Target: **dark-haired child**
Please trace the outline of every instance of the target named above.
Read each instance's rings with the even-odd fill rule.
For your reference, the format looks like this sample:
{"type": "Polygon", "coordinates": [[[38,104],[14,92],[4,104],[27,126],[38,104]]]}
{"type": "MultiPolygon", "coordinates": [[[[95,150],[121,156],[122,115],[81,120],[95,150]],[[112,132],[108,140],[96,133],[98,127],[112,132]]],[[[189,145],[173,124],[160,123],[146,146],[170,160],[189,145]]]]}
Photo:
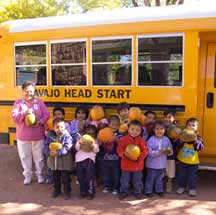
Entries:
{"type": "Polygon", "coordinates": [[[153,187],[155,187],[155,190],[158,195],[162,196],[164,192],[163,187],[163,174],[165,167],[166,169],[167,154],[171,154],[172,152],[172,146],[170,141],[168,137],[164,136],[165,132],[165,126],[163,122],[161,121],[156,121],[154,127],[154,135],[147,140],[148,153],[147,160],[146,158],[147,175],[145,183],[145,195],[148,197],[152,197],[153,193],[153,187]]]}
{"type": "Polygon", "coordinates": [[[88,117],[89,114],[88,109],[80,107],[78,107],[75,111],[75,117],[69,124],[70,129],[70,133],[76,143],[78,141],[77,136],[78,134],[82,135],[84,131],[84,126],[86,125],[86,121],[88,117]]]}
{"type": "Polygon", "coordinates": [[[97,128],[93,125],[88,125],[85,129],[84,133],[89,135],[96,140],[94,144],[92,144],[92,151],[88,152],[85,151],[81,149],[80,145],[80,141],[77,142],[75,147],[77,151],[75,158],[76,159],[77,169],[77,178],[79,183],[80,189],[80,197],[83,198],[87,197],[87,199],[91,200],[94,198],[95,192],[94,184],[95,176],[95,162],[96,154],[99,150],[99,149],[96,138],[97,136],[97,128]]]}
{"type": "Polygon", "coordinates": [[[129,104],[125,103],[127,102],[123,102],[119,104],[118,104],[117,108],[117,112],[119,116],[120,120],[120,125],[121,125],[128,122],[128,118],[129,110],[130,107],[129,104]]]}
{"type": "Polygon", "coordinates": [[[142,125],[139,121],[135,120],[134,120],[129,123],[128,130],[128,134],[120,139],[117,151],[118,154],[121,159],[121,169],[120,190],[120,194],[119,198],[123,200],[124,199],[128,196],[128,192],[129,184],[132,180],[133,190],[134,188],[134,194],[137,199],[140,199],[142,195],[143,187],[142,177],[142,173],[144,166],[144,159],[147,155],[147,148],[145,140],[141,137],[142,133],[142,125]],[[137,159],[133,160],[135,159],[129,155],[125,150],[129,144],[133,144],[139,147],[140,149],[140,155],[137,159]]]}
{"type": "Polygon", "coordinates": [[[119,157],[117,153],[117,149],[118,143],[120,139],[122,136],[118,131],[118,130],[120,126],[120,120],[118,116],[116,115],[111,115],[109,118],[109,126],[113,132],[115,134],[114,135],[113,139],[108,142],[103,143],[104,154],[103,169],[103,192],[106,193],[112,190],[112,195],[117,195],[119,190],[119,180],[120,174],[119,157]]]}
{"type": "Polygon", "coordinates": [[[151,110],[147,111],[144,114],[146,118],[145,119],[145,126],[143,128],[143,138],[147,141],[151,135],[152,137],[153,133],[154,135],[153,128],[156,118],[156,113],[153,111],[149,111],[151,110]]]}
{"type": "Polygon", "coordinates": [[[61,184],[63,184],[63,188],[65,197],[65,199],[69,199],[71,194],[71,183],[70,172],[72,168],[72,162],[71,151],[70,153],[73,143],[73,142],[72,138],[66,129],[64,120],[59,118],[53,120],[53,131],[50,131],[47,135],[45,142],[44,152],[48,158],[47,163],[48,167],[52,170],[53,179],[54,183],[53,184],[53,188],[54,188],[52,196],[55,197],[59,196],[61,193],[61,184]],[[62,145],[61,149],[53,151],[49,150],[49,145],[53,142],[58,142],[62,144],[62,145]]]}
{"type": "MultiPolygon", "coordinates": [[[[174,154],[170,155],[167,156],[167,160],[165,172],[166,178],[167,176],[165,187],[166,192],[169,193],[172,191],[172,182],[175,177],[176,173],[176,141],[178,140],[174,140],[170,138],[170,142],[171,142],[173,149],[174,154]]],[[[176,118],[176,113],[173,111],[164,111],[164,122],[166,126],[166,130],[170,129],[168,128],[174,125],[177,126],[177,122],[175,116],[176,118]]]]}
{"type": "Polygon", "coordinates": [[[204,149],[203,140],[197,133],[199,125],[199,121],[195,118],[189,118],[186,123],[186,128],[194,131],[197,135],[195,139],[195,141],[189,142],[180,142],[180,149],[178,154],[177,157],[179,161],[178,165],[177,184],[177,188],[178,186],[176,193],[179,194],[183,194],[188,187],[189,191],[188,195],[191,196],[196,196],[197,192],[196,190],[197,188],[197,173],[199,161],[198,152],[204,149]]]}

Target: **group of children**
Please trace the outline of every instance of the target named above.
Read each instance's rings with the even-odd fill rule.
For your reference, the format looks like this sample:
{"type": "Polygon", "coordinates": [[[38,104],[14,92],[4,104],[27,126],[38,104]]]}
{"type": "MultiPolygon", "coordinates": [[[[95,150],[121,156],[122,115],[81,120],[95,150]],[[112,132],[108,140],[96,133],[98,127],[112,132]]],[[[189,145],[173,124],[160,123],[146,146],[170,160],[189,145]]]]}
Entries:
{"type": "Polygon", "coordinates": [[[65,122],[64,117],[65,113],[63,108],[54,108],[53,113],[53,128],[47,132],[44,148],[44,153],[47,159],[47,164],[49,169],[47,181],[49,184],[52,175],[53,190],[52,197],[58,197],[62,192],[61,187],[63,184],[65,199],[69,199],[71,194],[71,172],[75,163],[77,182],[80,188],[80,198],[94,199],[95,193],[95,180],[102,183],[104,193],[112,192],[113,195],[119,195],[119,199],[123,200],[128,196],[131,185],[136,199],[141,199],[143,194],[150,198],[156,192],[159,196],[163,196],[165,192],[172,192],[172,180],[176,175],[176,163],[178,164],[177,179],[177,194],[183,194],[187,189],[190,196],[196,196],[196,175],[199,161],[197,151],[203,150],[203,141],[197,132],[199,124],[198,120],[194,118],[187,119],[186,128],[190,129],[195,131],[197,135],[195,141],[188,143],[181,142],[177,139],[172,139],[166,136],[166,131],[169,127],[176,124],[175,113],[168,111],[164,111],[164,120],[156,120],[156,114],[152,111],[145,112],[145,126],[138,120],[128,120],[129,106],[127,103],[122,103],[117,106],[117,114],[109,116],[109,119],[103,119],[99,121],[93,121],[89,116],[88,110],[84,108],[77,108],[75,114],[75,119],[70,122],[65,122]],[[99,130],[105,127],[109,127],[115,135],[107,142],[100,141],[97,137],[99,130]],[[82,142],[80,137],[85,134],[90,135],[95,141],[90,152],[82,149],[82,142]],[[130,143],[139,147],[140,153],[139,157],[135,159],[125,150],[130,143]],[[57,150],[50,150],[50,144],[53,142],[60,142],[63,146],[57,150]],[[123,123],[128,123],[128,130],[123,134],[119,132],[119,128],[123,123]],[[165,190],[164,192],[164,176],[166,176],[165,190]]]}

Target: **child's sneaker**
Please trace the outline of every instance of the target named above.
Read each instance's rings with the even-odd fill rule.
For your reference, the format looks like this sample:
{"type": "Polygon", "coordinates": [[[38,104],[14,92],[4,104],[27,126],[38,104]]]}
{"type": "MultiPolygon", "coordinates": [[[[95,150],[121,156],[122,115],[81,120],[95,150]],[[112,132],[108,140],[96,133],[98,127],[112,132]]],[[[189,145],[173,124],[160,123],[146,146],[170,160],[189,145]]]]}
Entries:
{"type": "Polygon", "coordinates": [[[105,193],[108,193],[109,191],[110,190],[106,187],[102,189],[104,190],[101,192],[105,193]]]}
{"type": "Polygon", "coordinates": [[[184,193],[185,191],[185,189],[183,188],[178,188],[176,192],[176,194],[180,194],[179,195],[184,193]]]}
{"type": "Polygon", "coordinates": [[[118,195],[118,190],[114,189],[112,192],[112,195],[118,195]]]}
{"type": "Polygon", "coordinates": [[[192,197],[195,197],[197,194],[196,190],[194,190],[190,189],[188,195],[192,197]]]}

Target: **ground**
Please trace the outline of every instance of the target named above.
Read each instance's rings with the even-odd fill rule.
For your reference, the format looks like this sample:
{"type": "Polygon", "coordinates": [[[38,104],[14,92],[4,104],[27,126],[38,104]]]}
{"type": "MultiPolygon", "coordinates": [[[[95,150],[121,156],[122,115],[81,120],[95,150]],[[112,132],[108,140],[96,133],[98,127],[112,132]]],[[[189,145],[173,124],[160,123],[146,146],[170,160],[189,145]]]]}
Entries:
{"type": "Polygon", "coordinates": [[[22,170],[18,156],[16,147],[0,144],[0,214],[5,215],[10,215],[14,214],[19,215],[60,215],[58,214],[65,215],[69,214],[78,215],[94,215],[98,214],[109,215],[113,214],[118,215],[139,215],[143,214],[152,215],[176,215],[180,214],[189,215],[193,214],[200,215],[216,215],[216,172],[204,171],[199,172],[198,184],[199,182],[198,196],[195,198],[188,197],[187,194],[179,196],[174,193],[165,195],[164,197],[159,197],[155,196],[151,199],[136,200],[131,196],[125,201],[121,201],[116,197],[112,196],[112,194],[102,194],[101,187],[97,187],[97,192],[95,200],[82,200],[78,198],[78,187],[73,181],[73,191],[71,200],[64,200],[61,195],[59,198],[54,199],[50,196],[52,188],[51,185],[38,185],[35,180],[30,186],[24,186],[23,181],[22,170]]]}

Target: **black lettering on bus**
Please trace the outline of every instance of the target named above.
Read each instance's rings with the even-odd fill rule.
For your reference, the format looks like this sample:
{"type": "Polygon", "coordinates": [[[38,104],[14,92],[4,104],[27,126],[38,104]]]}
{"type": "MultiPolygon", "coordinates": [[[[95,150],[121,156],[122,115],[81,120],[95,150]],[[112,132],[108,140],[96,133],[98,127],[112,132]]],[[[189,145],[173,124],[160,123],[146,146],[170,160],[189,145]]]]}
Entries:
{"type": "Polygon", "coordinates": [[[85,97],[88,98],[92,96],[92,91],[88,89],[86,89],[85,92],[85,97]]]}
{"type": "Polygon", "coordinates": [[[124,98],[124,95],[125,91],[123,90],[117,90],[117,94],[118,96],[116,97],[120,98],[124,98]]]}
{"type": "MultiPolygon", "coordinates": [[[[111,90],[109,97],[110,98],[116,98],[116,91],[115,90],[111,90]]],[[[110,91],[110,90],[109,89],[109,91],[110,91]]],[[[106,98],[107,98],[107,97],[106,96],[106,98]]]]}
{"type": "MultiPolygon", "coordinates": [[[[54,89],[54,93],[53,93],[55,97],[59,97],[60,95],[60,90],[58,89],[54,89]]],[[[53,90],[52,89],[52,91],[53,91],[53,90]]]]}
{"type": "Polygon", "coordinates": [[[103,98],[103,90],[99,89],[98,91],[97,89],[97,98],[103,98]]]}
{"type": "Polygon", "coordinates": [[[125,90],[126,94],[126,98],[129,99],[130,98],[130,94],[132,90],[125,90]]]}

